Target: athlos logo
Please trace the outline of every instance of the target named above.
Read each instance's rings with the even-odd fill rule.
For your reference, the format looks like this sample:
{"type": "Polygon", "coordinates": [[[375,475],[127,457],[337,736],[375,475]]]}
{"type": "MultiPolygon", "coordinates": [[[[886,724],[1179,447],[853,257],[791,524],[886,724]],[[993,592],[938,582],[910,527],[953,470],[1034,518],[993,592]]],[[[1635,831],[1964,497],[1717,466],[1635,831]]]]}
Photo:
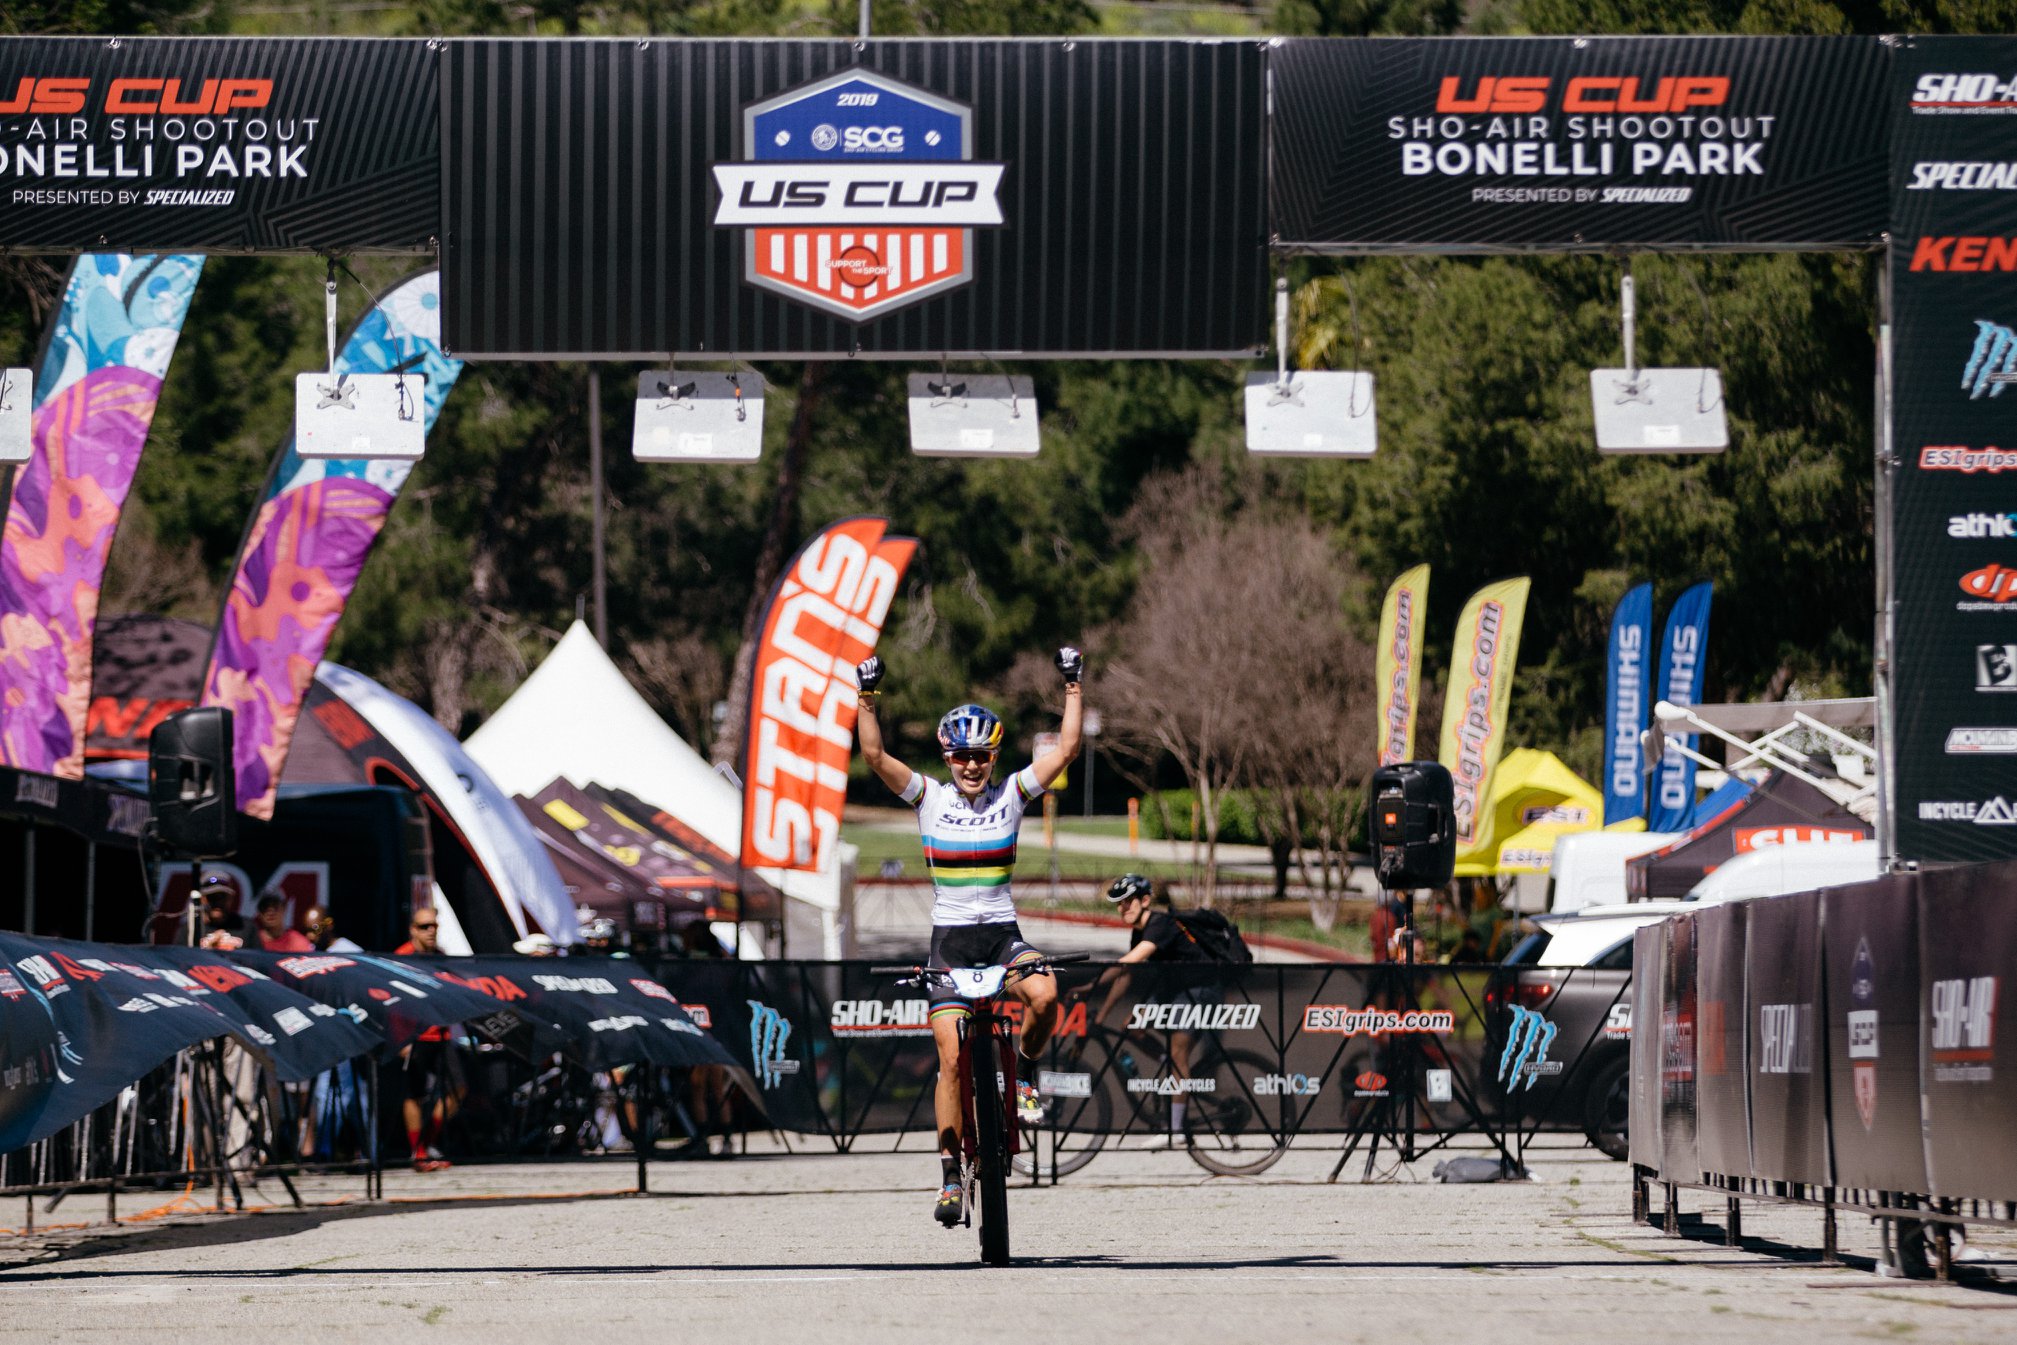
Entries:
{"type": "Polygon", "coordinates": [[[964,106],[871,72],[850,69],[744,110],[744,161],[713,166],[719,195],[715,226],[745,228],[745,280],[854,321],[863,321],[968,283],[973,277],[973,228],[1003,225],[998,195],[1004,165],[973,162],[972,111],[964,106]]]}

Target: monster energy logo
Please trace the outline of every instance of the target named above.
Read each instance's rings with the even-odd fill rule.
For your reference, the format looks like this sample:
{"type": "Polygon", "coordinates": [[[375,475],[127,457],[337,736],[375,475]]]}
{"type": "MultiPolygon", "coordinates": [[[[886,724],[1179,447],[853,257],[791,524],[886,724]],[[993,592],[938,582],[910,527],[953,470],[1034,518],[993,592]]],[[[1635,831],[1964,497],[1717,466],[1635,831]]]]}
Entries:
{"type": "Polygon", "coordinates": [[[1557,1034],[1557,1026],[1536,1011],[1516,1006],[1511,1010],[1514,1015],[1499,1065],[1498,1081],[1510,1091],[1516,1091],[1522,1078],[1530,1089],[1538,1076],[1560,1074],[1563,1065],[1547,1060],[1547,1053],[1557,1034]]]}
{"type": "Polygon", "coordinates": [[[759,1001],[748,1000],[751,1016],[751,1049],[753,1070],[763,1088],[776,1088],[783,1076],[795,1074],[800,1070],[800,1062],[785,1055],[786,1044],[791,1034],[791,1024],[778,1011],[759,1001]]]}
{"type": "Polygon", "coordinates": [[[1999,396],[2006,385],[2017,381],[2017,335],[2010,328],[1982,320],[1977,320],[1978,335],[1964,372],[1962,384],[1969,392],[1970,400],[1999,396]]]}

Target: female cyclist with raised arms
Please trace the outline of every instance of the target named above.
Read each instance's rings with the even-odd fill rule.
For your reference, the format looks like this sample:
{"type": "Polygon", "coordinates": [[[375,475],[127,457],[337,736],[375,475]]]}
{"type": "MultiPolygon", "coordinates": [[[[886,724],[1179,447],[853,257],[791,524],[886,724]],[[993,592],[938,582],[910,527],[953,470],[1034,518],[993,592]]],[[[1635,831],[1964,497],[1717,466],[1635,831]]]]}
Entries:
{"type": "MultiPolygon", "coordinates": [[[[859,705],[858,740],[866,764],[890,788],[917,810],[922,844],[934,891],[930,964],[942,968],[1016,964],[1042,955],[1021,936],[1010,887],[1018,835],[1026,807],[1048,789],[1080,751],[1082,710],[1079,680],[1084,662],[1079,651],[1066,646],[1055,657],[1064,679],[1065,703],[1058,745],[998,785],[992,777],[1004,730],[998,716],[976,703],[958,706],[943,717],[936,733],[951,778],[948,785],[915,772],[884,751],[876,709],[884,666],[876,656],[858,664],[859,705]]],[[[951,1228],[962,1216],[960,1165],[962,1111],[958,1077],[959,1020],[969,1012],[963,1002],[944,991],[930,1006],[930,1020],[940,1065],[934,1101],[943,1177],[934,1217],[951,1228]]],[[[1037,1058],[1058,1018],[1056,977],[1046,973],[1019,979],[1009,991],[1024,1003],[1019,1051],[1025,1061],[1037,1058]]],[[[1032,1090],[1019,1081],[1019,1095],[1032,1090]]]]}

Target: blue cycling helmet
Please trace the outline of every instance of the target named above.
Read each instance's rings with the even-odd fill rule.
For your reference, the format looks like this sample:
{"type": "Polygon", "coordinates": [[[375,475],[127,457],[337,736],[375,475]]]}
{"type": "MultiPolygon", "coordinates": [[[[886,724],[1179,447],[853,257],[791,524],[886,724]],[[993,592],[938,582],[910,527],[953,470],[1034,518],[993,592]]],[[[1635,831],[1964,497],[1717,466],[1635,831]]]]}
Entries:
{"type": "Polygon", "coordinates": [[[983,706],[969,703],[953,708],[941,720],[936,734],[944,752],[980,750],[997,751],[1003,737],[1003,726],[998,717],[983,706]]]}

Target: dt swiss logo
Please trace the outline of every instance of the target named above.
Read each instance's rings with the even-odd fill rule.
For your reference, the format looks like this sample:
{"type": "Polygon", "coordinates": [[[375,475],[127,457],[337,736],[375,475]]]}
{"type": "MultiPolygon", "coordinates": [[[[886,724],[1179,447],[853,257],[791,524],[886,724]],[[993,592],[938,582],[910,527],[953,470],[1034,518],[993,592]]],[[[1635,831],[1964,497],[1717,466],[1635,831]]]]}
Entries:
{"type": "Polygon", "coordinates": [[[878,74],[851,69],[744,109],[744,161],[712,168],[720,194],[714,225],[744,228],[746,282],[859,322],[960,286],[973,278],[973,228],[1003,224],[998,195],[1004,165],[973,162],[972,110],[878,74]]]}

